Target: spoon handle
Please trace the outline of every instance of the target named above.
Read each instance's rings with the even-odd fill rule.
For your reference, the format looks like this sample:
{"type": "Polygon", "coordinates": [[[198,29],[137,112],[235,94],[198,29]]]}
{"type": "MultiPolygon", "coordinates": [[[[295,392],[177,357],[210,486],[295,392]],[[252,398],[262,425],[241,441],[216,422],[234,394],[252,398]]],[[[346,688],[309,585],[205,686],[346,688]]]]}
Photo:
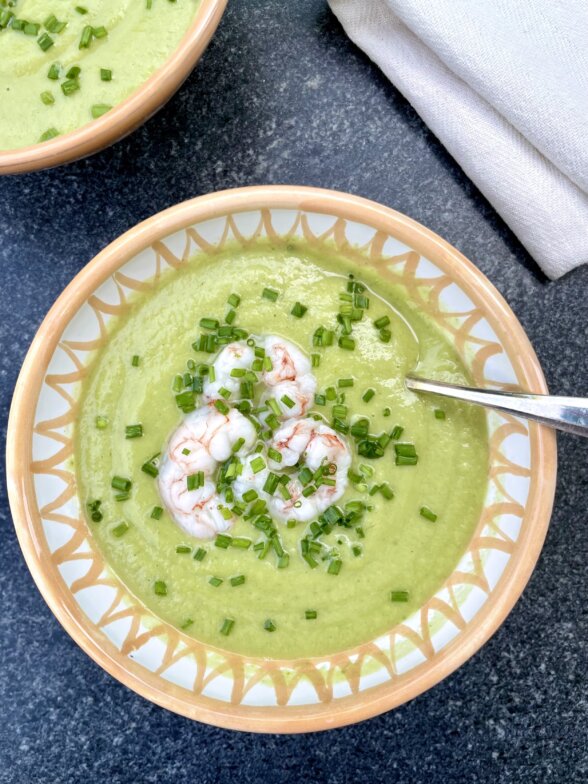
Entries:
{"type": "Polygon", "coordinates": [[[406,387],[412,391],[432,393],[480,405],[527,418],[563,431],[586,437],[588,437],[588,398],[558,397],[558,396],[492,391],[465,387],[438,381],[431,381],[408,375],[406,379],[406,387]]]}

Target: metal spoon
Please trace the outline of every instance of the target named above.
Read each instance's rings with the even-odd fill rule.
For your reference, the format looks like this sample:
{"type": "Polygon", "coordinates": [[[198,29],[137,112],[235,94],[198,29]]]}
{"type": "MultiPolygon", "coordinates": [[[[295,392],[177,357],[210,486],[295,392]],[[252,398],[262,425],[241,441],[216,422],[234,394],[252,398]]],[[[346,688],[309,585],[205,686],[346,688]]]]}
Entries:
{"type": "Polygon", "coordinates": [[[588,437],[588,398],[561,397],[557,396],[493,391],[466,387],[438,381],[432,381],[408,375],[405,381],[408,389],[417,392],[432,393],[480,405],[527,418],[563,431],[586,437],[588,437]]]}

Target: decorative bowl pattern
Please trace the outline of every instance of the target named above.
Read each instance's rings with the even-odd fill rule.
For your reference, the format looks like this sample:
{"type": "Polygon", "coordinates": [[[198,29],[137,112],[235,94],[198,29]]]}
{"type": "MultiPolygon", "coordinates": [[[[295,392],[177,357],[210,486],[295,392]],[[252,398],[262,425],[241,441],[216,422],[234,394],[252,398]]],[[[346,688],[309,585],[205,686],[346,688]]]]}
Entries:
{"type": "Polygon", "coordinates": [[[145,82],[141,85],[127,98],[101,117],[73,131],[46,142],[12,150],[0,150],[0,174],[23,173],[53,167],[83,158],[109,146],[129,134],[161,108],[188,76],[200,58],[220,21],[228,0],[201,0],[192,24],[169,59],[145,82]]]}
{"type": "Polygon", "coordinates": [[[309,188],[261,187],[218,193],[181,204],[144,222],[108,246],[70,284],[47,315],[28,353],[16,388],[8,432],[8,478],[12,510],[21,546],[37,584],[58,619],[83,649],[116,678],[153,701],[192,718],[231,728],[277,732],[298,732],[338,726],[375,715],[419,694],[460,665],[496,630],[520,594],[537,559],[549,521],[556,474],[555,438],[551,431],[500,413],[489,413],[490,465],[485,506],[469,548],[444,586],[416,613],[381,637],[351,649],[314,659],[274,660],[239,656],[195,641],[149,612],[126,588],[103,561],[81,512],[71,465],[73,428],[80,385],[95,351],[108,340],[107,324],[124,315],[130,293],[156,287],[165,268],[178,269],[198,252],[220,249],[229,241],[247,245],[259,237],[303,237],[312,247],[335,246],[337,252],[378,269],[381,275],[403,286],[416,303],[435,319],[456,346],[479,386],[547,392],[537,359],[515,316],[485,277],[446,242],[407,217],[357,197],[309,188]]]}

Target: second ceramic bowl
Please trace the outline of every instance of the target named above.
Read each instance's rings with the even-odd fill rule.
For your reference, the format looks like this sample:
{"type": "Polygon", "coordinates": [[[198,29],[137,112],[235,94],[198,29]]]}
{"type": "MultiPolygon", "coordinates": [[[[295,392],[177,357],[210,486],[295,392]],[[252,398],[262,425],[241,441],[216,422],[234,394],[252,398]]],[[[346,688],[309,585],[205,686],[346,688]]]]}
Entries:
{"type": "Polygon", "coordinates": [[[116,142],[137,128],[165,104],[188,76],[201,56],[218,25],[228,0],[201,0],[193,22],[174,52],[156,72],[127,98],[101,117],[73,131],[46,142],[12,150],[0,151],[0,174],[15,174],[53,167],[86,157],[116,142]]]}

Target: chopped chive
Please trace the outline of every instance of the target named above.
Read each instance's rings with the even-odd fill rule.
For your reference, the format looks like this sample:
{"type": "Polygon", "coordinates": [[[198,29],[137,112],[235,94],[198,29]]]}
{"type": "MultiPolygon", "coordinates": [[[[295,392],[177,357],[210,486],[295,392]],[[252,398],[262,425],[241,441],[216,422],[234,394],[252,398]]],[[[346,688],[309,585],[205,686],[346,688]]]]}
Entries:
{"type": "Polygon", "coordinates": [[[219,326],[219,321],[215,319],[211,318],[201,318],[199,322],[199,326],[204,329],[211,330],[217,330],[219,326]]]}
{"type": "Polygon", "coordinates": [[[326,404],[326,396],[322,394],[315,394],[314,399],[315,404],[321,406],[327,405],[326,404]]]}
{"type": "Polygon", "coordinates": [[[282,395],[281,400],[287,407],[287,408],[291,409],[296,405],[294,401],[287,395],[282,395]]]}
{"type": "Polygon", "coordinates": [[[88,48],[91,42],[93,34],[93,29],[91,25],[87,25],[83,28],[79,44],[79,49],[88,48]]]}
{"type": "Polygon", "coordinates": [[[47,33],[43,33],[37,40],[39,47],[44,51],[46,51],[54,45],[54,40],[47,33]]]}
{"type": "Polygon", "coordinates": [[[330,561],[327,571],[327,573],[334,575],[338,575],[341,569],[342,565],[342,561],[338,559],[334,559],[330,561]]]}
{"type": "Polygon", "coordinates": [[[262,292],[262,297],[271,301],[274,302],[276,301],[279,295],[279,292],[273,289],[269,288],[264,288],[262,292]]]}
{"type": "Polygon", "coordinates": [[[202,471],[197,472],[197,473],[186,476],[187,490],[189,491],[193,491],[198,489],[204,486],[204,472],[202,471]]]}
{"type": "Polygon", "coordinates": [[[126,534],[129,529],[129,525],[125,522],[121,522],[111,530],[112,535],[119,538],[126,534]]]}
{"type": "Polygon", "coordinates": [[[183,448],[181,453],[183,454],[181,455],[187,455],[191,454],[191,450],[187,448],[183,448]]]}
{"type": "Polygon", "coordinates": [[[340,378],[337,382],[337,386],[340,388],[344,388],[353,387],[354,385],[354,379],[352,378],[340,378]]]}
{"type": "Polygon", "coordinates": [[[410,443],[399,443],[394,445],[396,455],[406,457],[416,457],[417,455],[416,450],[414,444],[410,443]]]}
{"type": "Polygon", "coordinates": [[[317,618],[318,614],[316,610],[307,609],[306,611],[305,609],[305,619],[308,620],[313,620],[317,618]]]}
{"type": "Polygon", "coordinates": [[[354,544],[351,549],[354,556],[355,557],[360,557],[362,554],[362,548],[360,545],[354,544]]]}
{"type": "Polygon", "coordinates": [[[116,502],[122,502],[128,500],[130,497],[130,492],[126,491],[115,494],[114,498],[116,502]]]}
{"type": "Polygon", "coordinates": [[[231,586],[235,587],[243,584],[246,580],[245,575],[237,575],[237,576],[230,578],[230,582],[231,586]]]}
{"type": "Polygon", "coordinates": [[[411,457],[407,456],[397,455],[395,462],[397,466],[401,466],[408,465],[412,466],[418,464],[418,457],[411,457]]]}
{"type": "Polygon", "coordinates": [[[112,70],[110,69],[101,68],[100,71],[100,77],[102,81],[107,82],[111,81],[112,79],[112,70]]]}
{"type": "Polygon", "coordinates": [[[232,453],[237,453],[242,447],[245,443],[245,439],[243,437],[239,437],[235,442],[232,448],[232,453]]]}
{"type": "Polygon", "coordinates": [[[125,427],[125,439],[131,439],[141,437],[143,436],[143,428],[142,424],[136,424],[130,425],[125,427]]]}
{"type": "Polygon", "coordinates": [[[49,79],[54,80],[58,80],[60,76],[60,65],[57,63],[53,63],[50,67],[47,75],[49,79]]]}
{"type": "Polygon", "coordinates": [[[185,619],[180,625],[180,629],[185,630],[191,626],[193,625],[193,620],[190,618],[185,619]]]}
{"type": "Polygon", "coordinates": [[[263,627],[266,631],[270,632],[274,632],[275,631],[277,627],[273,620],[269,619],[266,619],[263,625],[263,627]]]}
{"type": "Polygon", "coordinates": [[[341,336],[338,340],[338,344],[340,348],[347,350],[355,350],[355,340],[346,336],[341,336]]]}
{"type": "Polygon", "coordinates": [[[242,494],[243,500],[249,503],[257,499],[258,497],[258,493],[253,489],[251,489],[242,494]]]}
{"type": "Polygon", "coordinates": [[[389,326],[390,322],[390,318],[387,316],[383,316],[373,321],[373,323],[376,329],[380,330],[384,328],[389,326]]]}
{"type": "Polygon", "coordinates": [[[95,417],[95,427],[100,430],[103,430],[107,428],[108,424],[108,419],[105,417],[100,415],[95,417]]]}
{"type": "Polygon", "coordinates": [[[291,314],[297,318],[302,318],[305,314],[307,312],[308,308],[299,302],[297,301],[292,308],[291,314]]]}
{"type": "Polygon", "coordinates": [[[84,7],[80,6],[76,6],[75,9],[76,12],[82,15],[84,15],[88,13],[88,10],[84,7]]]}
{"type": "Polygon", "coordinates": [[[133,355],[131,361],[132,368],[133,367],[138,367],[140,363],[140,356],[138,355],[133,355]]]}
{"type": "Polygon", "coordinates": [[[235,623],[234,619],[230,618],[225,618],[222,625],[220,629],[220,633],[224,636],[228,636],[231,632],[235,623]]]}
{"type": "Polygon", "coordinates": [[[439,420],[445,420],[446,416],[445,411],[444,411],[440,409],[435,409],[434,414],[435,418],[439,420]]]}
{"type": "Polygon", "coordinates": [[[392,334],[390,330],[388,329],[381,329],[379,333],[379,337],[381,342],[385,343],[389,343],[391,339],[392,334]]]}
{"type": "Polygon", "coordinates": [[[163,511],[164,511],[162,507],[156,506],[152,509],[150,516],[153,519],[158,520],[162,517],[163,511]]]}
{"type": "Polygon", "coordinates": [[[438,519],[438,515],[433,512],[429,507],[423,506],[420,510],[420,515],[429,521],[434,522],[438,519]]]}
{"type": "Polygon", "coordinates": [[[380,493],[388,500],[394,499],[394,493],[388,484],[389,483],[382,483],[379,487],[380,493]]]}
{"type": "Polygon", "coordinates": [[[250,464],[251,469],[254,473],[258,473],[266,467],[265,461],[259,456],[253,459],[250,464]]]}
{"type": "Polygon", "coordinates": [[[214,544],[217,547],[223,549],[227,549],[231,544],[232,537],[228,535],[224,534],[217,534],[214,544]]]}
{"type": "Polygon", "coordinates": [[[226,415],[228,414],[230,410],[230,406],[229,406],[222,400],[217,400],[214,402],[214,406],[221,414],[226,415]]]}
{"type": "Polygon", "coordinates": [[[223,579],[215,576],[212,576],[208,581],[210,585],[214,587],[218,587],[223,583],[223,579]]]}
{"type": "Polygon", "coordinates": [[[39,142],[45,142],[57,137],[61,134],[56,128],[52,127],[44,132],[39,138],[39,142]]]}
{"type": "Polygon", "coordinates": [[[234,308],[238,307],[241,301],[241,297],[237,294],[233,293],[228,297],[227,303],[233,308],[234,308]]]}
{"type": "Polygon", "coordinates": [[[237,314],[235,310],[234,309],[230,309],[227,313],[225,317],[225,320],[226,324],[231,325],[233,324],[236,318],[237,314]]]}
{"type": "Polygon", "coordinates": [[[175,549],[175,552],[179,554],[187,554],[192,552],[192,548],[190,546],[186,545],[177,545],[175,549]]]}
{"type": "MultiPolygon", "coordinates": [[[[388,417],[391,415],[391,411],[390,407],[385,407],[383,410],[383,415],[384,417],[388,417]]],[[[391,432],[391,438],[393,438],[394,437],[391,432]]]]}
{"type": "Polygon", "coordinates": [[[113,476],[111,480],[111,487],[117,490],[125,492],[130,490],[132,486],[132,482],[129,479],[117,476],[113,476]]]}
{"type": "Polygon", "coordinates": [[[94,119],[97,119],[105,114],[112,109],[112,105],[106,104],[96,104],[91,107],[91,114],[94,119]]]}
{"type": "Polygon", "coordinates": [[[278,569],[286,568],[289,564],[290,557],[289,554],[285,553],[283,555],[278,558],[277,567],[278,569]]]}
{"type": "Polygon", "coordinates": [[[375,390],[372,388],[368,388],[364,393],[362,397],[363,402],[367,403],[371,401],[371,400],[375,395],[375,390]]]}
{"type": "Polygon", "coordinates": [[[204,548],[200,547],[199,547],[194,554],[193,558],[197,561],[202,561],[205,557],[207,552],[204,548]]]}
{"type": "Polygon", "coordinates": [[[409,592],[401,590],[390,591],[390,600],[393,602],[407,602],[409,599],[409,592]]]}
{"type": "Polygon", "coordinates": [[[241,549],[249,549],[252,543],[250,539],[243,537],[234,537],[231,542],[231,546],[241,549]]]}
{"type": "Polygon", "coordinates": [[[318,367],[320,366],[320,362],[321,358],[319,354],[313,353],[311,355],[311,365],[313,368],[318,367]]]}
{"type": "Polygon", "coordinates": [[[41,101],[46,105],[51,105],[55,103],[55,99],[53,93],[50,91],[43,91],[40,95],[41,101]]]}
{"type": "Polygon", "coordinates": [[[71,95],[80,89],[80,82],[76,79],[69,79],[61,83],[61,89],[64,95],[67,96],[71,95]]]}
{"type": "Polygon", "coordinates": [[[282,454],[272,447],[271,446],[268,450],[268,457],[278,463],[282,462],[283,458],[282,454]]]}
{"type": "Polygon", "coordinates": [[[398,440],[401,436],[404,431],[404,428],[398,425],[396,425],[390,433],[390,438],[393,440],[398,440]]]}

